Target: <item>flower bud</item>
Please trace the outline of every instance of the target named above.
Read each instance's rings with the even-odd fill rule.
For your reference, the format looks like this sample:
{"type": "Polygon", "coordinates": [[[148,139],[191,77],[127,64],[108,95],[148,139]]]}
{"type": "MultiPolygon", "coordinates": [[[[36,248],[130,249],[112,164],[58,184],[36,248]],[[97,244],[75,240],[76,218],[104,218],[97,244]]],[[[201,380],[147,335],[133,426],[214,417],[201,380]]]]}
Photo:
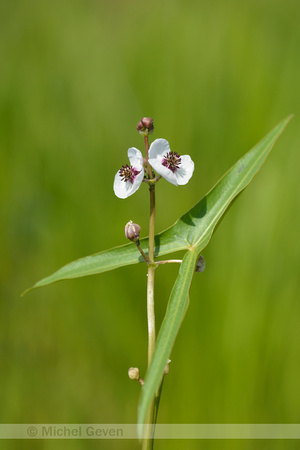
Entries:
{"type": "Polygon", "coordinates": [[[196,267],[195,271],[198,272],[203,272],[205,270],[206,264],[204,259],[202,255],[200,255],[196,265],[196,267]]]}
{"type": "Polygon", "coordinates": [[[139,380],[140,376],[139,373],[139,369],[137,368],[130,367],[128,371],[128,375],[131,380],[139,380]]]}
{"type": "Polygon", "coordinates": [[[141,119],[137,125],[137,129],[140,134],[144,136],[148,136],[149,133],[150,135],[153,131],[154,130],[153,119],[149,117],[145,117],[141,119]]]}
{"type": "Polygon", "coordinates": [[[131,221],[130,221],[126,224],[125,229],[125,234],[126,238],[134,242],[137,242],[139,239],[141,228],[138,224],[136,224],[131,221]]]}

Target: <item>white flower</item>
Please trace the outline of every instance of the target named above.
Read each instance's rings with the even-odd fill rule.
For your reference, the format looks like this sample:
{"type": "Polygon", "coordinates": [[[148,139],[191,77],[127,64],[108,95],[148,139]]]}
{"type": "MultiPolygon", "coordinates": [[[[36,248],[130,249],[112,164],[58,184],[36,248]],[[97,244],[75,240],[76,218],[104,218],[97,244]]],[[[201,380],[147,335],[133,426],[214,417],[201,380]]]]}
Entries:
{"type": "Polygon", "coordinates": [[[180,155],[170,150],[169,142],[164,139],[156,139],[151,145],[149,149],[149,163],[157,173],[165,178],[166,180],[175,185],[185,185],[192,176],[194,169],[194,164],[189,155],[180,156],[180,155]]]}
{"type": "Polygon", "coordinates": [[[128,148],[128,157],[130,162],[130,166],[127,164],[120,169],[115,176],[113,188],[116,196],[123,199],[128,197],[137,191],[139,187],[143,180],[144,176],[143,158],[142,154],[138,149],[134,148],[128,148]]]}

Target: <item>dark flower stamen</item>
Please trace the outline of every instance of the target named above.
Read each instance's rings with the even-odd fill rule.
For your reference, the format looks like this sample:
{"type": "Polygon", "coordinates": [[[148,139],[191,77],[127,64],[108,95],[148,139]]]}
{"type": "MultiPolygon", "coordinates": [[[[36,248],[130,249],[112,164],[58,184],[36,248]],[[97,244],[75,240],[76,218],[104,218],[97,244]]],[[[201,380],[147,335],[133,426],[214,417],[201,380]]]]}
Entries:
{"type": "Polygon", "coordinates": [[[136,170],[133,166],[129,166],[127,163],[124,167],[123,165],[122,167],[119,171],[120,176],[122,177],[121,180],[126,182],[128,181],[132,183],[134,182],[134,180],[136,177],[141,171],[136,170]]]}
{"type": "Polygon", "coordinates": [[[162,165],[166,167],[172,171],[174,174],[176,171],[179,167],[181,163],[181,159],[180,155],[175,152],[171,151],[166,154],[168,155],[164,155],[162,162],[162,165]]]}

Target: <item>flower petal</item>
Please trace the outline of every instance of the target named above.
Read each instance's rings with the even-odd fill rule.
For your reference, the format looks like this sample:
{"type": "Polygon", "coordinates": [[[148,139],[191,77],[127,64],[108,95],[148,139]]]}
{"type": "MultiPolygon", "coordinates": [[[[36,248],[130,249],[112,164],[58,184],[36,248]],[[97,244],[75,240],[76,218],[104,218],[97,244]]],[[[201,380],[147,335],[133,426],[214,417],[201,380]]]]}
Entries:
{"type": "Polygon", "coordinates": [[[174,171],[171,170],[167,167],[162,164],[164,158],[170,151],[170,147],[168,142],[164,139],[156,139],[151,145],[149,151],[149,163],[157,173],[165,178],[166,180],[175,185],[183,185],[187,184],[193,173],[194,169],[194,164],[189,155],[180,156],[181,160],[179,168],[174,171]]]}
{"type": "Polygon", "coordinates": [[[177,179],[174,173],[168,168],[162,165],[163,157],[170,152],[170,147],[168,142],[164,139],[156,139],[151,145],[149,149],[149,163],[158,174],[164,177],[168,181],[177,186],[177,179]]]}
{"type": "Polygon", "coordinates": [[[144,176],[144,170],[142,167],[140,173],[136,176],[133,182],[127,181],[122,180],[122,177],[118,171],[116,175],[115,174],[114,184],[113,188],[116,196],[122,199],[124,199],[128,197],[137,191],[141,184],[143,180],[144,176]]]}
{"type": "Polygon", "coordinates": [[[128,197],[137,191],[140,186],[142,182],[144,177],[143,158],[142,153],[136,148],[133,147],[128,149],[128,156],[131,166],[139,172],[134,179],[133,182],[129,181],[125,181],[119,170],[115,176],[113,188],[116,196],[123,199],[128,197]]]}
{"type": "Polygon", "coordinates": [[[143,168],[143,156],[141,152],[137,149],[133,147],[128,149],[128,156],[131,166],[135,167],[138,171],[139,170],[142,168],[143,168]]]}
{"type": "Polygon", "coordinates": [[[163,177],[168,181],[173,184],[177,186],[178,185],[178,181],[176,175],[177,174],[173,172],[168,168],[162,165],[161,161],[158,161],[158,159],[151,160],[151,162],[149,158],[149,162],[150,164],[157,173],[163,177]]]}
{"type": "Polygon", "coordinates": [[[192,177],[194,169],[194,163],[191,159],[189,155],[185,155],[181,156],[181,164],[180,166],[174,174],[178,185],[183,185],[187,184],[191,177],[192,177]]]}
{"type": "Polygon", "coordinates": [[[160,158],[162,160],[164,155],[168,153],[170,151],[170,147],[168,141],[160,138],[161,139],[157,139],[151,143],[149,150],[149,163],[151,158],[152,159],[160,158]]]}

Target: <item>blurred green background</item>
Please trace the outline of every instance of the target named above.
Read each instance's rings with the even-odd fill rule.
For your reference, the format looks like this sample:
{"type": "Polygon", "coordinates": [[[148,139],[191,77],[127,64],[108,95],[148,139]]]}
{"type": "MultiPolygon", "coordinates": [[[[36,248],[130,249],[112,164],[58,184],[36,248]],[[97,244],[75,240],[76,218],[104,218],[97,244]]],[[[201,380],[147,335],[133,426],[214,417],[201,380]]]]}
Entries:
{"type": "MultiPolygon", "coordinates": [[[[0,0],[0,146],[1,220],[0,385],[1,423],[135,423],[140,387],[126,377],[129,366],[137,366],[145,374],[147,345],[145,296],[146,272],[143,265],[129,267],[110,273],[56,284],[20,297],[21,291],[70,261],[126,242],[123,227],[130,218],[142,226],[142,236],[147,235],[148,197],[146,185],[125,201],[114,196],[112,188],[114,174],[127,160],[126,152],[131,145],[142,149],[144,143],[134,127],[143,115],[155,117],[155,137],[166,138],[175,152],[191,155],[197,169],[187,186],[177,188],[162,179],[157,188],[157,232],[167,227],[198,201],[237,160],[289,113],[296,114],[253,183],[236,201],[203,254],[208,268],[193,279],[189,309],[174,348],[169,375],[165,381],[159,416],[159,423],[300,423],[300,337],[299,266],[300,190],[299,186],[300,100],[300,0],[198,0],[110,1],[96,0],[0,0]]],[[[291,441],[157,441],[155,449],[299,449],[299,443],[291,441]]],[[[1,441],[1,449],[139,449],[138,441],[47,441],[1,441]]],[[[156,272],[156,314],[160,324],[179,267],[171,265],[156,272]]]]}

